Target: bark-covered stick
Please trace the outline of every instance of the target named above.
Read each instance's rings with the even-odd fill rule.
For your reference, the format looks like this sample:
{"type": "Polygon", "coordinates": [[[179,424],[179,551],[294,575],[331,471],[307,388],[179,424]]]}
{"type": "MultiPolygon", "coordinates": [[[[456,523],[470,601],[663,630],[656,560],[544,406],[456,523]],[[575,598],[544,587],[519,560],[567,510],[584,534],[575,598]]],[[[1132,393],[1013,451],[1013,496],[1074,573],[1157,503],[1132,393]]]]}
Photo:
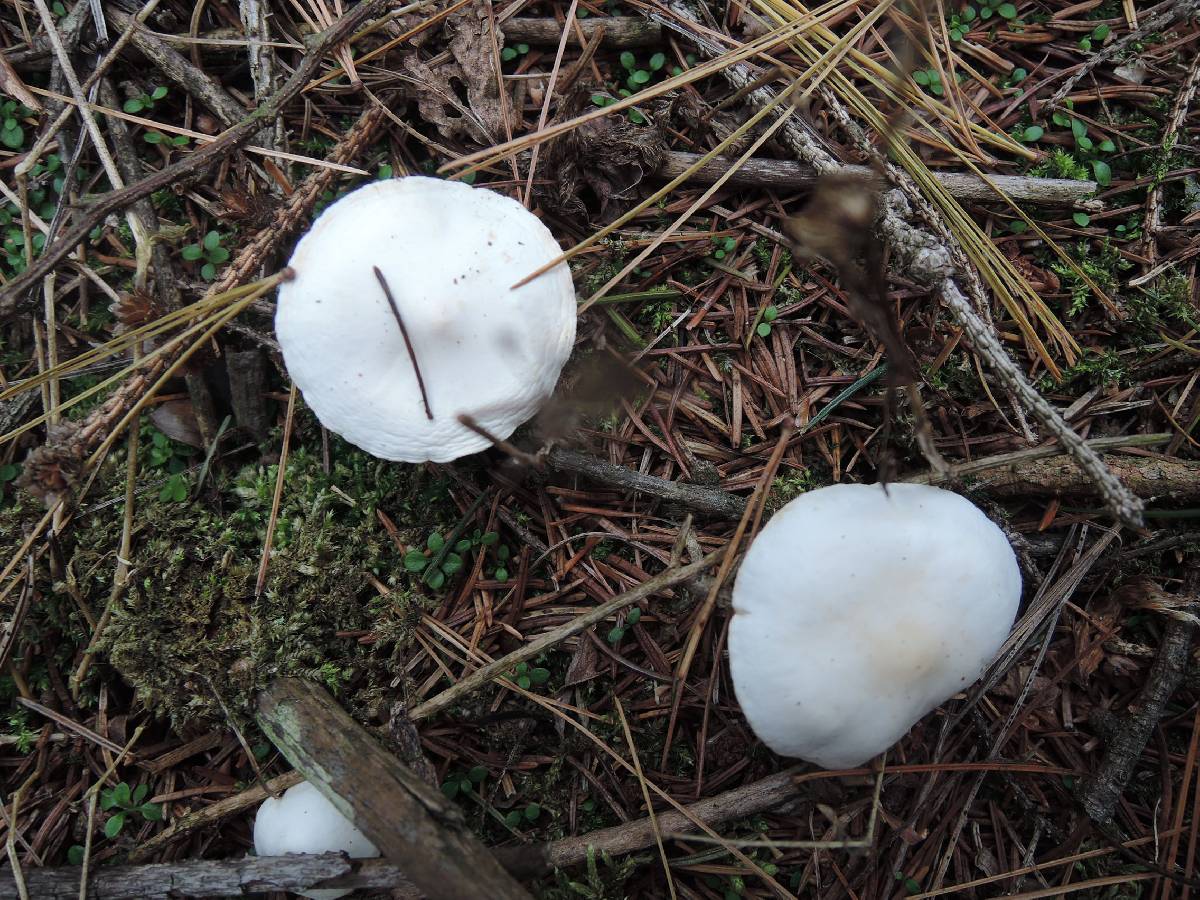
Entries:
{"type": "Polygon", "coordinates": [[[285,757],[378,847],[384,857],[400,863],[416,888],[433,900],[530,900],[530,895],[499,863],[469,830],[460,809],[381,747],[365,729],[353,720],[320,685],[295,679],[278,679],[259,695],[257,722],[285,757]]]}
{"type": "MultiPolygon", "coordinates": [[[[1101,204],[1088,200],[1096,193],[1097,182],[1022,176],[991,175],[989,180],[1016,202],[1043,206],[1100,208],[1101,204]]],[[[811,187],[819,177],[813,166],[792,160],[766,159],[751,159],[740,166],[727,181],[731,185],[793,190],[811,187]]],[[[957,200],[971,202],[1000,202],[1000,198],[987,181],[972,173],[937,171],[932,174],[957,200]]],[[[664,178],[674,178],[687,170],[700,159],[700,154],[681,151],[668,151],[655,175],[664,178]]],[[[727,172],[733,161],[725,157],[716,157],[693,174],[690,181],[699,184],[710,184],[727,172]]],[[[878,177],[866,166],[848,165],[841,168],[842,173],[869,179],[878,177]]]]}
{"type": "MultiPolygon", "coordinates": [[[[1172,619],[1166,626],[1156,659],[1139,694],[1134,710],[1119,719],[1107,746],[1103,762],[1097,771],[1082,782],[1079,797],[1082,806],[1093,821],[1104,825],[1111,820],[1121,795],[1132,776],[1134,769],[1163,713],[1168,702],[1184,678],[1194,627],[1188,622],[1172,619]]],[[[1193,578],[1189,580],[1194,587],[1198,580],[1193,578]]]]}
{"type": "MultiPolygon", "coordinates": [[[[640,17],[622,17],[589,18],[577,20],[584,39],[589,40],[598,28],[603,27],[602,46],[609,49],[623,49],[651,47],[657,48],[663,45],[663,33],[660,25],[640,17]]],[[[557,45],[562,34],[564,24],[553,18],[530,18],[520,17],[501,22],[505,43],[510,46],[520,43],[540,45],[557,45]]],[[[576,46],[580,44],[578,33],[572,26],[568,35],[568,44],[576,46]]]]}
{"type": "Polygon", "coordinates": [[[699,512],[727,519],[738,519],[744,509],[745,499],[719,489],[687,484],[641,473],[577,451],[557,448],[548,453],[547,460],[551,468],[584,476],[607,486],[642,492],[670,502],[675,502],[699,512]]]}

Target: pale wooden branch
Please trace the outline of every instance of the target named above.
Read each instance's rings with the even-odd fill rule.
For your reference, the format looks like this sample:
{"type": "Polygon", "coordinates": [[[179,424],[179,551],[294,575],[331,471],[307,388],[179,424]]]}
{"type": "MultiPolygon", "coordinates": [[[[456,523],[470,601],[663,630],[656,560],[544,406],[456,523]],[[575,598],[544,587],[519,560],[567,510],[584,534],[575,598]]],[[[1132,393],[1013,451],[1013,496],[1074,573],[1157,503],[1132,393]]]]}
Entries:
{"type": "MultiPolygon", "coordinates": [[[[1018,176],[995,175],[988,179],[1015,202],[1050,207],[1075,207],[1098,208],[1102,205],[1090,199],[1097,190],[1097,182],[1018,176]]],[[[791,160],[751,159],[738,168],[727,181],[729,185],[785,190],[809,189],[819,176],[813,166],[791,160]]],[[[994,202],[999,199],[995,190],[982,178],[970,173],[934,171],[934,176],[957,200],[971,202],[994,202]]],[[[655,175],[665,178],[675,178],[700,160],[700,154],[678,151],[668,151],[655,175]]],[[[690,179],[697,184],[711,184],[728,171],[733,161],[725,157],[716,157],[693,174],[690,179]]],[[[872,180],[878,179],[876,173],[866,166],[847,165],[840,168],[841,173],[872,180]]]]}
{"type": "MultiPolygon", "coordinates": [[[[326,888],[326,880],[338,879],[336,886],[367,888],[399,888],[412,898],[420,897],[395,864],[380,860],[349,860],[337,853],[326,854],[149,864],[140,866],[101,867],[90,872],[87,885],[87,897],[91,900],[145,900],[152,897],[240,897],[270,891],[297,892],[315,887],[326,888]]],[[[29,896],[38,900],[77,900],[80,896],[80,866],[28,870],[23,874],[29,896]]],[[[0,900],[17,900],[19,894],[11,876],[0,877],[0,900]]]]}
{"type": "Polygon", "coordinates": [[[295,679],[279,679],[259,695],[257,719],[261,728],[286,757],[335,807],[377,846],[385,858],[402,861],[407,876],[417,889],[433,900],[531,900],[527,891],[506,871],[469,830],[459,807],[380,747],[377,741],[349,716],[320,685],[295,679]]]}

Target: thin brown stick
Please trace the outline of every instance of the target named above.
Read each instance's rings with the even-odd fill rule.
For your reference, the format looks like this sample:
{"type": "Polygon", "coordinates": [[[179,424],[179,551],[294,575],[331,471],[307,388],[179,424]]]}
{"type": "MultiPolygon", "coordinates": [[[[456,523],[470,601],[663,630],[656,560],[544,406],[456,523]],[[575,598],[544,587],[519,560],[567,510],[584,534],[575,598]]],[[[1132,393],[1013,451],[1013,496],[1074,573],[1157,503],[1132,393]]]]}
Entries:
{"type": "Polygon", "coordinates": [[[401,333],[416,377],[427,419],[432,421],[434,417],[430,405],[424,381],[409,334],[388,283],[384,275],[378,266],[373,266],[373,271],[386,297],[388,304],[401,333]]]}
{"type": "Polygon", "coordinates": [[[285,480],[296,401],[298,390],[293,382],[289,390],[280,458],[277,467],[277,476],[272,498],[271,508],[255,583],[255,597],[260,597],[266,582],[272,547],[285,480]]]}

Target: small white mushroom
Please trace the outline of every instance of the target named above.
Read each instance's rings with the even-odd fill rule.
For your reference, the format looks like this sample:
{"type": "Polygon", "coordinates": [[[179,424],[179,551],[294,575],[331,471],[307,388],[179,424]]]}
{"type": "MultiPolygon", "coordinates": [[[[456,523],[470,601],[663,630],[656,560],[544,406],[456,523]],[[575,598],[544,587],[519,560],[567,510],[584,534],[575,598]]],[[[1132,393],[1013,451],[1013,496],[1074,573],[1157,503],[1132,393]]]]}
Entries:
{"type": "Polygon", "coordinates": [[[1021,596],[1021,578],[1014,554],[1002,531],[968,501],[954,493],[925,485],[891,484],[887,487],[843,484],[812,491],[790,502],[771,519],[748,550],[733,587],[733,616],[727,641],[737,700],[757,736],[778,754],[798,757],[830,769],[856,767],[896,743],[925,713],[974,682],[1008,636],[1021,596]]]}
{"type": "MultiPolygon", "coordinates": [[[[379,857],[380,853],[374,844],[349,821],[310,782],[304,781],[286,790],[280,798],[268,798],[260,805],[255,818],[253,835],[256,854],[261,857],[294,854],[316,854],[333,851],[345,852],[351,858],[379,857]]],[[[336,900],[351,891],[335,889],[314,889],[299,893],[314,900],[336,900]]]]}
{"type": "Polygon", "coordinates": [[[370,453],[389,460],[446,462],[486,448],[490,440],[464,426],[457,417],[464,413],[497,438],[505,439],[549,398],[574,344],[576,303],[569,267],[562,263],[518,289],[511,286],[559,256],[562,251],[544,224],[516,201],[492,191],[434,178],[409,177],[372,183],[345,196],[325,210],[298,244],[289,264],[296,276],[280,288],[275,325],[287,370],[323,425],[370,453]]]}

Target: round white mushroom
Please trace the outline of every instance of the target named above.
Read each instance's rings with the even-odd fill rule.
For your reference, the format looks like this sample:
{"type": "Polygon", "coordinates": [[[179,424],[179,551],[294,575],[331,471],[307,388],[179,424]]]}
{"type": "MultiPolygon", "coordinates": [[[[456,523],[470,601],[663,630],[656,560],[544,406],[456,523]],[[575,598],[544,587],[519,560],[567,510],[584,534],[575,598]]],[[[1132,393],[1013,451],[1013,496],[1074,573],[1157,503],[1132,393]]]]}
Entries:
{"type": "Polygon", "coordinates": [[[815,490],[790,502],[771,519],[748,550],[735,582],[728,648],[738,702],[757,736],[774,751],[833,769],[856,767],[894,744],[925,714],[975,681],[1009,634],[1021,596],[1021,578],[1014,554],[1002,531],[971,503],[953,492],[915,484],[842,485],[815,490]]]}
{"type": "MultiPolygon", "coordinates": [[[[304,781],[286,790],[280,798],[268,798],[259,806],[254,823],[254,844],[256,854],[261,857],[294,854],[316,854],[334,851],[344,852],[351,858],[379,857],[380,853],[374,844],[340,813],[334,805],[310,782],[304,781]]],[[[338,889],[314,889],[299,893],[314,900],[336,900],[351,891],[338,889]]]]}
{"type": "Polygon", "coordinates": [[[296,277],[280,286],[275,325],[286,366],[308,405],[326,427],[379,458],[410,462],[449,461],[486,448],[490,440],[464,426],[458,419],[462,413],[502,440],[533,415],[552,392],[574,343],[576,302],[569,269],[564,262],[517,289],[511,286],[559,256],[562,251],[544,224],[516,201],[489,190],[434,178],[410,177],[372,183],[345,196],[325,210],[297,246],[289,263],[296,277]]]}

